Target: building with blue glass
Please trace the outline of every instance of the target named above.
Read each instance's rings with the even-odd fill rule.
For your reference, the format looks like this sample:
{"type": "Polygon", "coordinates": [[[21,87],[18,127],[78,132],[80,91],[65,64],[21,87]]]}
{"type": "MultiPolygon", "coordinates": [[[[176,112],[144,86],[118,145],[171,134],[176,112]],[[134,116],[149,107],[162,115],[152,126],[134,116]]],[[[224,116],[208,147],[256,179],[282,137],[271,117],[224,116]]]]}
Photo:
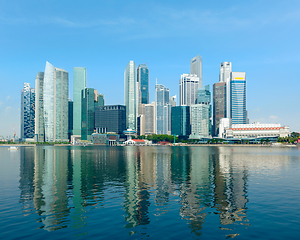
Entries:
{"type": "Polygon", "coordinates": [[[184,137],[185,136],[189,136],[191,132],[190,119],[190,106],[176,106],[171,108],[171,133],[172,135],[176,135],[184,137]]]}
{"type": "Polygon", "coordinates": [[[231,123],[234,124],[246,124],[247,122],[246,101],[246,76],[245,72],[231,72],[230,83],[230,94],[231,102],[230,106],[231,118],[231,123]]]}
{"type": "Polygon", "coordinates": [[[26,138],[33,138],[35,133],[35,89],[30,87],[30,83],[24,83],[23,88],[21,91],[21,138],[24,142],[26,138]]]}
{"type": "Polygon", "coordinates": [[[147,64],[140,64],[137,69],[137,79],[139,87],[139,104],[149,104],[149,70],[146,65],[147,64]]]}

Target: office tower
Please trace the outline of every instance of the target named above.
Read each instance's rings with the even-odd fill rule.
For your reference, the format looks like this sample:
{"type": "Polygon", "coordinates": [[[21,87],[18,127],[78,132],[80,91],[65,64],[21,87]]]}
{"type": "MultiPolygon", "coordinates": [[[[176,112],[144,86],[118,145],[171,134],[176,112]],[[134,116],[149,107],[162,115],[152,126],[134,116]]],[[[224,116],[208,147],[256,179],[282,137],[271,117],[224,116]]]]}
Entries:
{"type": "Polygon", "coordinates": [[[73,102],[72,100],[68,100],[68,114],[69,112],[68,119],[69,119],[68,126],[68,137],[69,141],[71,141],[71,137],[73,134],[73,102]]]}
{"type": "Polygon", "coordinates": [[[137,134],[138,136],[145,135],[145,105],[147,104],[139,104],[139,114],[137,120],[137,134]]]}
{"type": "Polygon", "coordinates": [[[81,127],[81,140],[87,140],[91,141],[92,140],[91,136],[94,132],[95,124],[95,107],[97,99],[97,92],[95,89],[91,88],[86,88],[82,90],[81,107],[81,118],[82,122],[81,127]]]}
{"type": "Polygon", "coordinates": [[[224,82],[226,83],[226,101],[225,101],[226,106],[226,110],[225,117],[230,118],[231,118],[230,113],[230,100],[231,102],[230,93],[230,75],[232,71],[232,63],[230,62],[222,62],[220,65],[220,72],[219,79],[219,83],[224,82]]]}
{"type": "Polygon", "coordinates": [[[79,137],[81,134],[81,122],[82,124],[81,115],[81,104],[82,90],[86,88],[87,76],[87,72],[86,68],[82,67],[74,67],[73,72],[73,135],[79,137]]]}
{"type": "Polygon", "coordinates": [[[156,133],[156,104],[157,103],[153,102],[150,104],[145,104],[145,135],[151,135],[156,133]]]}
{"type": "Polygon", "coordinates": [[[211,135],[211,95],[209,89],[209,85],[208,85],[204,87],[200,87],[198,90],[198,97],[197,101],[198,103],[199,104],[191,105],[190,109],[191,121],[191,133],[190,138],[194,139],[205,138],[210,137],[211,135]]]}
{"type": "Polygon", "coordinates": [[[137,76],[139,95],[139,104],[148,104],[149,102],[149,70],[146,65],[147,64],[140,64],[137,69],[137,76]]]}
{"type": "Polygon", "coordinates": [[[190,68],[190,74],[195,74],[199,79],[199,87],[202,87],[202,59],[200,55],[197,55],[197,56],[191,59],[190,68]]]}
{"type": "Polygon", "coordinates": [[[233,72],[231,73],[230,84],[231,108],[230,109],[231,114],[232,124],[246,124],[247,120],[246,111],[246,76],[245,72],[233,72]]]}
{"type": "Polygon", "coordinates": [[[45,137],[45,142],[68,141],[68,99],[69,91],[68,93],[69,85],[68,72],[62,69],[57,68],[48,62],[46,62],[44,77],[43,95],[44,101],[44,115],[45,137]]]}
{"type": "Polygon", "coordinates": [[[156,90],[156,134],[168,134],[169,128],[169,89],[160,84],[156,84],[155,86],[156,90]]]}
{"type": "Polygon", "coordinates": [[[190,127],[190,106],[174,106],[176,107],[172,107],[171,114],[171,134],[173,135],[184,136],[188,136],[191,134],[190,127]]]}
{"type": "Polygon", "coordinates": [[[105,104],[104,94],[100,94],[102,93],[98,94],[97,101],[97,106],[104,106],[105,104]]]}
{"type": "Polygon", "coordinates": [[[122,105],[109,105],[105,106],[96,106],[95,109],[95,126],[97,133],[104,133],[113,132],[122,135],[124,130],[126,130],[126,107],[122,105]]]}
{"type": "Polygon", "coordinates": [[[203,85],[201,84],[200,86],[199,81],[199,77],[198,77],[194,74],[182,74],[179,83],[179,105],[181,106],[185,106],[185,105],[189,106],[197,103],[197,89],[203,85]]]}
{"type": "Polygon", "coordinates": [[[222,118],[226,118],[227,113],[226,104],[227,99],[226,96],[227,91],[226,90],[226,82],[218,82],[213,85],[213,135],[216,136],[219,134],[219,129],[220,121],[222,118]]]}
{"type": "Polygon", "coordinates": [[[23,141],[27,138],[33,138],[35,133],[35,89],[30,87],[30,83],[24,83],[23,88],[21,91],[21,138],[23,141]]]}
{"type": "Polygon", "coordinates": [[[136,68],[134,61],[130,61],[127,65],[125,70],[124,73],[124,100],[126,108],[126,125],[127,129],[131,129],[136,130],[137,125],[138,109],[139,102],[138,85],[136,73],[137,73],[136,68]]]}
{"type": "Polygon", "coordinates": [[[169,102],[172,107],[176,106],[176,101],[177,97],[175,94],[174,96],[170,96],[169,98],[169,102]]]}
{"type": "Polygon", "coordinates": [[[44,109],[43,96],[44,76],[44,72],[38,72],[37,76],[36,74],[35,87],[35,137],[37,142],[44,142],[45,140],[44,136],[45,138],[44,132],[45,134],[44,123],[44,109]]]}

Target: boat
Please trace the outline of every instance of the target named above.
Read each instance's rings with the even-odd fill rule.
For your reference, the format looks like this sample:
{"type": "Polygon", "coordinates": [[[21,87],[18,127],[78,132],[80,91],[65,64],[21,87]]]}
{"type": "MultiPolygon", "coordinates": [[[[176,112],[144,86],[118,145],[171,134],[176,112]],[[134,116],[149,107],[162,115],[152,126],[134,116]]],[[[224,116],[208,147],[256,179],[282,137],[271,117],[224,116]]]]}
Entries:
{"type": "Polygon", "coordinates": [[[11,146],[8,150],[18,150],[18,147],[11,146]]]}

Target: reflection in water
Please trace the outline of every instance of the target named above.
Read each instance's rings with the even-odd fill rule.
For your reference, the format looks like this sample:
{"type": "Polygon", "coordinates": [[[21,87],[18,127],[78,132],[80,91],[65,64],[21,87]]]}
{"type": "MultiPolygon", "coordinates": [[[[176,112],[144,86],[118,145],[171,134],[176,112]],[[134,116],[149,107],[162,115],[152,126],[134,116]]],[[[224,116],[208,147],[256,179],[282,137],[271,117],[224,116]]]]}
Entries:
{"type": "MultiPolygon", "coordinates": [[[[227,226],[238,223],[249,226],[247,215],[247,185],[250,166],[256,166],[258,171],[263,171],[263,166],[269,164],[268,168],[276,168],[280,166],[274,166],[274,155],[265,155],[263,164],[257,160],[257,155],[232,153],[229,148],[215,148],[199,147],[194,149],[187,147],[139,147],[130,146],[126,147],[32,147],[20,148],[20,201],[24,215],[37,213],[37,220],[45,230],[52,231],[69,227],[76,229],[87,227],[89,223],[88,219],[91,213],[97,209],[110,209],[115,201],[123,202],[120,214],[124,216],[123,226],[131,232],[141,226],[147,227],[152,220],[175,210],[178,217],[189,224],[190,232],[200,237],[205,222],[210,218],[218,217],[221,226],[227,226]]],[[[283,164],[279,160],[277,164],[283,164]]]]}

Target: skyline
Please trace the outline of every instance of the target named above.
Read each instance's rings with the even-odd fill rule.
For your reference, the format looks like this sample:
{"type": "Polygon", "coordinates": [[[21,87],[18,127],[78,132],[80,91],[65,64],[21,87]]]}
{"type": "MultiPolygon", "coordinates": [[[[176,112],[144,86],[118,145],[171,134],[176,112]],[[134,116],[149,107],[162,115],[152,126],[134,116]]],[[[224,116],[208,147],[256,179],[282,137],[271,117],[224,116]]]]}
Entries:
{"type": "Polygon", "coordinates": [[[149,3],[109,1],[102,5],[94,1],[82,6],[70,1],[61,2],[57,1],[36,3],[35,1],[16,1],[12,3],[0,0],[0,42],[1,46],[0,51],[0,81],[2,85],[0,92],[0,135],[13,136],[13,122],[18,136],[20,136],[20,100],[23,83],[28,82],[34,88],[36,73],[45,71],[45,62],[49,61],[53,65],[68,71],[70,87],[69,98],[73,99],[73,67],[83,67],[87,69],[87,88],[93,88],[105,95],[106,105],[124,104],[124,70],[128,61],[133,60],[137,65],[145,63],[149,70],[149,102],[155,101],[155,78],[161,84],[170,89],[170,96],[177,95],[177,106],[179,94],[179,80],[181,75],[190,73],[190,60],[199,54],[202,58],[203,69],[203,86],[210,84],[211,93],[213,84],[219,81],[219,69],[220,63],[227,61],[232,63],[232,72],[247,72],[247,109],[250,122],[258,121],[262,123],[277,123],[290,126],[291,131],[300,131],[299,114],[296,98],[299,87],[299,79],[298,68],[300,60],[299,34],[296,30],[300,22],[299,13],[300,5],[299,1],[263,1],[253,1],[245,3],[233,1],[228,5],[220,1],[216,4],[191,1],[184,3],[174,1],[161,3],[156,1],[149,3]],[[147,7],[147,12],[137,11],[143,7],[147,7]]]}

